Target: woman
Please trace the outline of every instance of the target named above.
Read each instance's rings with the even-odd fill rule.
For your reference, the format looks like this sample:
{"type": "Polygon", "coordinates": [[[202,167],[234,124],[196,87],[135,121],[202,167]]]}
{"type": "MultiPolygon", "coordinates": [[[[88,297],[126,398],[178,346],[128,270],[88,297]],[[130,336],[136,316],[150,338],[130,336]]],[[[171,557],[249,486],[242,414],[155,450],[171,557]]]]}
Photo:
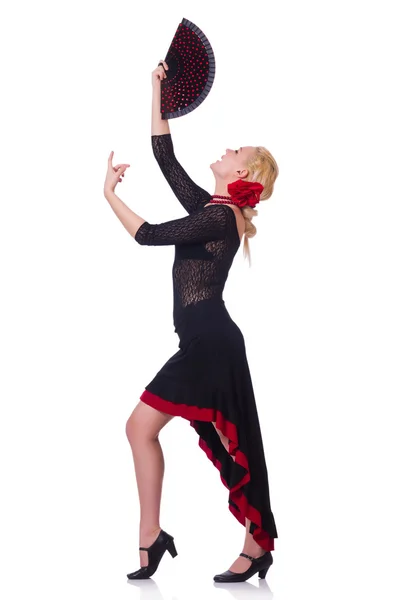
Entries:
{"type": "Polygon", "coordinates": [[[176,557],[173,537],[160,528],[160,504],[164,467],[164,459],[158,436],[162,428],[175,416],[186,418],[199,435],[199,445],[220,472],[220,478],[229,491],[229,510],[246,529],[242,553],[227,571],[214,577],[215,581],[244,581],[256,573],[263,578],[273,560],[271,553],[277,533],[270,504],[268,480],[260,427],[242,333],[227,311],[222,295],[229,270],[244,234],[244,248],[249,258],[247,238],[255,235],[256,229],[251,220],[256,213],[252,190],[261,191],[262,201],[271,196],[278,169],[273,156],[264,147],[246,147],[227,151],[220,161],[210,164],[217,184],[213,196],[192,181],[175,157],[168,121],[160,117],[160,85],[169,67],[164,60],[152,73],[153,98],[152,111],[152,145],[155,157],[165,177],[178,199],[189,214],[185,217],[159,224],[150,224],[128,208],[114,192],[117,183],[121,182],[128,164],[112,166],[113,151],[109,156],[108,171],[104,187],[105,197],[128,232],[142,245],[175,245],[173,272],[174,307],[173,312],[175,331],[180,339],[179,349],[163,366],[145,389],[127,422],[126,431],[132,451],[140,503],[140,569],[128,575],[130,579],[149,578],[156,570],[166,549],[176,557]],[[235,189],[231,184],[244,186],[235,189]]]}

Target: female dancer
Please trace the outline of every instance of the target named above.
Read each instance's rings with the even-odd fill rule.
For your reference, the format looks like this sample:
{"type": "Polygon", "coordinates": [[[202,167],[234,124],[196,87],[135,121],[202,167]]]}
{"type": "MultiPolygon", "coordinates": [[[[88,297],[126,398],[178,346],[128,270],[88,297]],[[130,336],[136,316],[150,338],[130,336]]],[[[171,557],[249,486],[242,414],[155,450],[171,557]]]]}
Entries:
{"type": "Polygon", "coordinates": [[[214,577],[215,581],[244,581],[256,573],[263,578],[273,560],[274,538],[278,537],[270,502],[268,477],[258,416],[242,332],[227,311],[222,295],[229,270],[244,234],[244,248],[249,258],[247,238],[255,235],[256,229],[250,220],[256,215],[255,204],[270,197],[278,174],[278,167],[270,152],[263,147],[244,147],[234,150],[228,149],[222,159],[211,164],[216,183],[215,193],[211,195],[192,181],[175,156],[168,122],[160,117],[160,84],[168,68],[164,60],[152,73],[153,100],[152,107],[152,149],[160,168],[176,196],[188,213],[185,217],[158,224],[150,224],[127,207],[113,191],[121,180],[129,164],[112,165],[113,151],[109,157],[104,193],[111,207],[129,233],[142,245],[174,245],[173,283],[174,303],[173,315],[175,330],[179,338],[179,350],[164,364],[144,390],[126,425],[126,432],[132,451],[140,504],[140,569],[127,575],[131,579],[149,578],[155,572],[166,549],[174,558],[177,554],[172,536],[160,528],[160,503],[164,470],[164,459],[158,435],[162,428],[176,415],[188,420],[199,436],[199,445],[220,472],[220,478],[229,491],[229,510],[246,529],[242,552],[228,570],[214,577]]]}

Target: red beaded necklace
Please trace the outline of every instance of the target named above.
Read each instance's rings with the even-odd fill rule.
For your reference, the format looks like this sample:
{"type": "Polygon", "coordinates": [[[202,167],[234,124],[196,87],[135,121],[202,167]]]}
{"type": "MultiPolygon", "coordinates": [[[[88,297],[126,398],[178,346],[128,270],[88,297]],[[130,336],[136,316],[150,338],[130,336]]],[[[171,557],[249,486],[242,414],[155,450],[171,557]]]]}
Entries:
{"type": "Polygon", "coordinates": [[[212,195],[211,198],[210,203],[219,204],[229,204],[239,205],[239,201],[233,201],[231,197],[231,196],[212,195]],[[217,198],[221,200],[214,200],[214,198],[217,198]]]}

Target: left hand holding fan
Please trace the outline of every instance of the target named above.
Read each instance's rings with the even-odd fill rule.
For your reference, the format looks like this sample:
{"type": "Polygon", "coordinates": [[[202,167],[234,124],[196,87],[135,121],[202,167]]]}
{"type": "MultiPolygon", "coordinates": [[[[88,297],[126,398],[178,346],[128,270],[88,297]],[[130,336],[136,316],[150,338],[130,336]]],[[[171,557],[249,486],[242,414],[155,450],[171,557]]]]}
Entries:
{"type": "Polygon", "coordinates": [[[119,164],[113,167],[112,162],[114,152],[112,151],[109,156],[108,161],[108,168],[104,185],[104,190],[105,196],[109,191],[114,192],[116,186],[118,182],[122,182],[122,178],[124,176],[126,169],[131,166],[128,164],[119,164]]]}

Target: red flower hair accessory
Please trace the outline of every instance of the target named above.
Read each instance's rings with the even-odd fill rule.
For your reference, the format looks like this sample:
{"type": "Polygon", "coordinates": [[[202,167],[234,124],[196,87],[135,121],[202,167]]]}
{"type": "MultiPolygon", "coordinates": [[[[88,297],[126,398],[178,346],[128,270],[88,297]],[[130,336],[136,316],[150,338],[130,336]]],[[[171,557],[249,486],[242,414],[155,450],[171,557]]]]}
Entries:
{"type": "Polygon", "coordinates": [[[247,206],[254,207],[260,200],[260,195],[265,187],[262,184],[258,182],[247,181],[242,179],[239,179],[234,182],[229,184],[227,189],[231,196],[232,201],[240,207],[247,206]]]}

